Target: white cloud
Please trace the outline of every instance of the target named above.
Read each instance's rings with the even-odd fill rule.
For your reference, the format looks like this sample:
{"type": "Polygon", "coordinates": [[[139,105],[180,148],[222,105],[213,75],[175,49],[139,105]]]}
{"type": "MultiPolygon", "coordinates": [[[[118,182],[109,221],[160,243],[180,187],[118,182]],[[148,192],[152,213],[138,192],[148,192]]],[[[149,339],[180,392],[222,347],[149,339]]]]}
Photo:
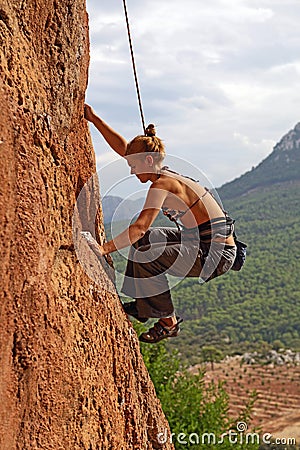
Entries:
{"type": "Polygon", "coordinates": [[[102,166],[110,163],[113,162],[119,158],[115,153],[110,152],[108,153],[102,154],[98,154],[96,157],[96,162],[100,169],[102,166]]]}
{"type": "Polygon", "coordinates": [[[242,144],[243,147],[247,149],[251,149],[251,151],[255,152],[257,156],[261,158],[265,155],[266,151],[268,152],[270,148],[274,147],[276,143],[277,142],[273,140],[263,139],[259,142],[253,142],[249,137],[236,132],[234,132],[233,136],[235,140],[242,144]]]}

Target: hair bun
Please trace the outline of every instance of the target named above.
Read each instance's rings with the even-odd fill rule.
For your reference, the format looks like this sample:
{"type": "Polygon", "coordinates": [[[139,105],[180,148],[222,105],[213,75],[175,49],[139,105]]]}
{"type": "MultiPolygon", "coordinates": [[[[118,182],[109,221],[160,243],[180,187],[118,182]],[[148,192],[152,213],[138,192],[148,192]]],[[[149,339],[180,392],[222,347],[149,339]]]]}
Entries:
{"type": "Polygon", "coordinates": [[[145,135],[149,137],[152,137],[156,135],[156,132],[154,124],[149,124],[146,129],[145,131],[145,135]]]}

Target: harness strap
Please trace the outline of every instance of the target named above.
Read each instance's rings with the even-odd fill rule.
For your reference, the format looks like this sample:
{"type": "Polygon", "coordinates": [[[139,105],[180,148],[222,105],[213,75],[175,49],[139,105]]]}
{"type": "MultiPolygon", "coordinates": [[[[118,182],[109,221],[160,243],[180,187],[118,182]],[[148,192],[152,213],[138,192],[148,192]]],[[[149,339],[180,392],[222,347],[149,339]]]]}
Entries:
{"type": "Polygon", "coordinates": [[[230,236],[234,231],[234,220],[228,216],[224,217],[226,218],[222,217],[216,218],[206,222],[198,226],[199,236],[200,234],[200,240],[203,242],[209,243],[217,234],[222,236],[226,238],[230,236]]]}
{"type": "Polygon", "coordinates": [[[198,229],[200,232],[209,230],[215,227],[219,224],[222,225],[220,224],[232,225],[234,222],[234,220],[228,216],[222,217],[224,216],[220,216],[220,217],[215,218],[207,221],[199,225],[198,224],[198,229]]]}

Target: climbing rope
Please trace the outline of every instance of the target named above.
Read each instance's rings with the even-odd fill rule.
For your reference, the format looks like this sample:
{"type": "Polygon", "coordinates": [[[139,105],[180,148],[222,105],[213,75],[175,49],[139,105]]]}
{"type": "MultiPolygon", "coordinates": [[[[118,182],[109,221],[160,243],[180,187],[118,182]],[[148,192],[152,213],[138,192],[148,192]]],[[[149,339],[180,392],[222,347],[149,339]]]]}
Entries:
{"type": "Polygon", "coordinates": [[[141,118],[144,134],[146,134],[146,130],[144,117],[141,98],[138,80],[136,68],[134,55],[132,42],[128,17],[126,2],[126,0],[123,0],[123,3],[125,16],[127,28],[128,38],[131,56],[132,65],[135,83],[136,90],[137,94],[138,102],[141,118]]]}

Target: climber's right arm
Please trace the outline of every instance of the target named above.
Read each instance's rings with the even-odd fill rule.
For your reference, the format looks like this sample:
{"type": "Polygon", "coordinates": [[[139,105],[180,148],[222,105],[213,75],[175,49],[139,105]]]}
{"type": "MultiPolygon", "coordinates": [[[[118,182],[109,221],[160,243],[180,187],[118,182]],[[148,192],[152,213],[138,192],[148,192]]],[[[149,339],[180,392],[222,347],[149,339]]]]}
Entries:
{"type": "Polygon", "coordinates": [[[114,130],[99,117],[95,114],[93,110],[89,105],[85,104],[84,107],[84,115],[85,119],[93,123],[98,130],[113,150],[124,158],[127,146],[127,142],[124,137],[123,137],[114,130]]]}

